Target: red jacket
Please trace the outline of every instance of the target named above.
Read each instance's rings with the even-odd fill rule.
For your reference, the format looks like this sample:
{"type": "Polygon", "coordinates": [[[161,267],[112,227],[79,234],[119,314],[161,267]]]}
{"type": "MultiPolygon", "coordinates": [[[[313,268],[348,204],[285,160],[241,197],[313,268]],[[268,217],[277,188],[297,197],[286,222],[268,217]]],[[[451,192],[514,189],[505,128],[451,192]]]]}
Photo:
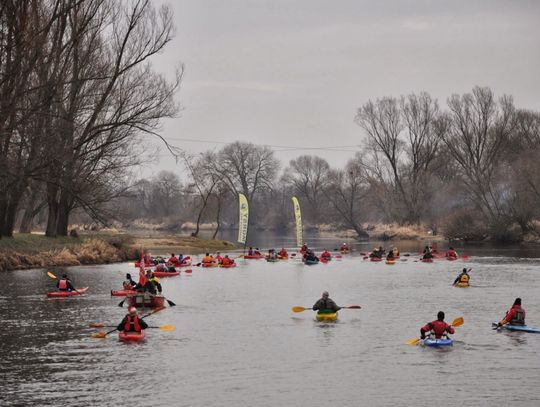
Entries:
{"type": "Polygon", "coordinates": [[[503,320],[503,324],[507,323],[519,325],[524,325],[525,323],[525,316],[526,314],[524,309],[519,305],[514,305],[507,313],[507,314],[503,320]]]}
{"type": "Polygon", "coordinates": [[[141,326],[139,322],[139,317],[137,316],[132,317],[128,315],[126,321],[124,325],[124,331],[126,332],[133,331],[137,332],[141,332],[141,326]]]}
{"type": "Polygon", "coordinates": [[[427,324],[423,327],[421,328],[421,332],[426,332],[433,331],[435,335],[436,339],[440,339],[445,332],[452,334],[456,333],[452,326],[443,321],[436,320],[427,324]]]}

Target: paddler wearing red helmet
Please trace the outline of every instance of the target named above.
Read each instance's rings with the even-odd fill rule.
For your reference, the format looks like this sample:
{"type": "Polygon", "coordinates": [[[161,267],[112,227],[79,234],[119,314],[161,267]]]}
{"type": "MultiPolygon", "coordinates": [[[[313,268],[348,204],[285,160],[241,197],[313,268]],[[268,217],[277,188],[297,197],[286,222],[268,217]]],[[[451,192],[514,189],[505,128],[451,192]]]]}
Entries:
{"type": "Polygon", "coordinates": [[[127,332],[136,332],[140,333],[142,329],[149,328],[145,321],[139,318],[137,308],[131,305],[128,309],[128,313],[117,327],[117,330],[127,332]]]}

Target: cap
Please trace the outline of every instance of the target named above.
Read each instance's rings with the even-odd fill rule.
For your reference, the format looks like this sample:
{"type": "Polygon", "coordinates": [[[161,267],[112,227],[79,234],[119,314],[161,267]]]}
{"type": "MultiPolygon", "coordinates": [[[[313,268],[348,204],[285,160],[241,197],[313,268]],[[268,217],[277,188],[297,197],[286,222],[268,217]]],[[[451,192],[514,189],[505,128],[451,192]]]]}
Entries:
{"type": "Polygon", "coordinates": [[[128,313],[131,314],[136,314],[137,312],[137,311],[136,307],[132,306],[131,305],[128,309],[128,313]]]}

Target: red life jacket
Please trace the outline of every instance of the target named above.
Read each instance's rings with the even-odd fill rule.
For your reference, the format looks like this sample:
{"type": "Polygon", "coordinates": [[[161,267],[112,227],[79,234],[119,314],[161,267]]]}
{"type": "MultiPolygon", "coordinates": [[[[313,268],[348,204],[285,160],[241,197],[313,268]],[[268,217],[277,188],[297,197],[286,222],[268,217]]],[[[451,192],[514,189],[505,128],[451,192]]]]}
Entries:
{"type": "Polygon", "coordinates": [[[141,329],[138,316],[130,317],[132,316],[128,315],[127,320],[124,326],[124,331],[128,332],[129,331],[141,332],[141,329]]]}
{"type": "Polygon", "coordinates": [[[437,339],[440,339],[447,329],[448,328],[449,333],[454,333],[454,331],[452,327],[445,322],[443,321],[436,320],[427,324],[424,328],[429,328],[425,331],[433,331],[437,339]]]}
{"type": "Polygon", "coordinates": [[[67,279],[61,279],[59,280],[58,289],[61,290],[67,290],[68,288],[68,286],[67,279]]]}
{"type": "Polygon", "coordinates": [[[525,325],[525,312],[521,307],[521,306],[514,305],[512,308],[514,311],[512,316],[509,322],[512,325],[525,325]]]}

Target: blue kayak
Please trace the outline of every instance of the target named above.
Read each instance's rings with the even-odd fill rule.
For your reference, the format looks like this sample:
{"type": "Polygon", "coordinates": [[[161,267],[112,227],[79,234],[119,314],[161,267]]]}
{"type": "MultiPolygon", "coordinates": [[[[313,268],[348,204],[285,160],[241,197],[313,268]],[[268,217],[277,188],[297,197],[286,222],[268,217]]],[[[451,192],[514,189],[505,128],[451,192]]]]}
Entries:
{"type": "Polygon", "coordinates": [[[423,345],[426,346],[434,347],[447,346],[452,346],[453,344],[453,339],[447,338],[436,339],[432,338],[428,338],[423,341],[423,345]]]}
{"type": "MultiPolygon", "coordinates": [[[[503,328],[512,331],[518,331],[532,333],[540,333],[540,329],[538,328],[533,327],[525,325],[514,325],[506,324],[501,327],[503,328]]],[[[495,326],[498,324],[494,324],[495,326]]]]}
{"type": "Polygon", "coordinates": [[[317,260],[306,260],[304,261],[305,265],[315,265],[319,263],[319,261],[317,260]]]}

